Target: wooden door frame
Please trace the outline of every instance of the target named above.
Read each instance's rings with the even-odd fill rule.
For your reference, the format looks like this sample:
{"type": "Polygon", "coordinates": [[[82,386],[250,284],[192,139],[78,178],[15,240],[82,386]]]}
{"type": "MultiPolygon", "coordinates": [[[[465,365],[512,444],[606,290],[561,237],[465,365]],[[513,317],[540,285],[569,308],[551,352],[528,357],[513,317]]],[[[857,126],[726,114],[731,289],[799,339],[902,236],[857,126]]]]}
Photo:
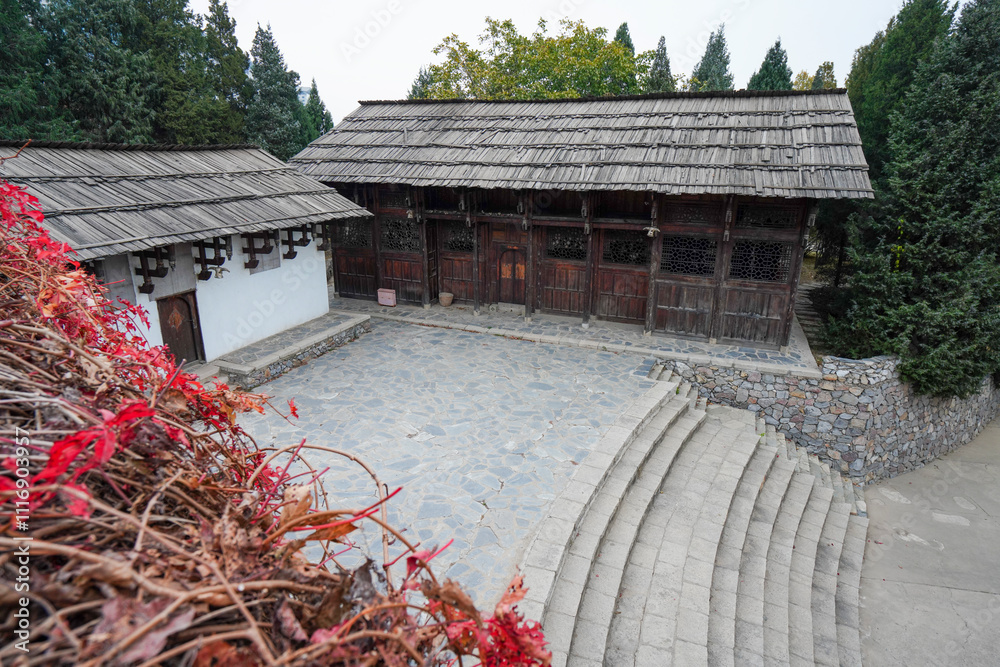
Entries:
{"type": "MultiPolygon", "coordinates": [[[[528,294],[528,283],[527,246],[524,244],[515,244],[507,242],[491,242],[491,249],[495,255],[495,259],[491,264],[491,270],[496,270],[497,279],[495,288],[497,293],[491,295],[492,299],[491,303],[499,304],[509,302],[500,302],[500,295],[501,291],[500,282],[502,278],[500,271],[500,262],[503,255],[507,252],[512,250],[521,253],[524,260],[525,270],[524,283],[525,281],[524,297],[524,301],[527,302],[528,294]]],[[[526,305],[526,303],[520,304],[515,303],[511,305],[526,305]]]]}

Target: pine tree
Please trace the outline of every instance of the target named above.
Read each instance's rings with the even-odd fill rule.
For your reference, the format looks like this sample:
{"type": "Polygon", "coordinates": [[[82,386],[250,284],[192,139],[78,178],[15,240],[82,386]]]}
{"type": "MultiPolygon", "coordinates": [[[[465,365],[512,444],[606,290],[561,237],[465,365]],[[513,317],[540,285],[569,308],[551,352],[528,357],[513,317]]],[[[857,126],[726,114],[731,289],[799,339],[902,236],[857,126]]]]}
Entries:
{"type": "Polygon", "coordinates": [[[44,3],[38,24],[46,39],[47,62],[42,91],[51,106],[59,109],[66,122],[73,123],[81,139],[105,142],[150,142],[153,134],[153,108],[158,92],[152,61],[147,55],[133,52],[127,46],[137,35],[140,18],[131,0],[92,0],[85,2],[70,0],[50,0],[44,3]]]}
{"type": "Polygon", "coordinates": [[[246,53],[239,47],[235,33],[236,23],[229,15],[227,3],[221,0],[210,0],[209,13],[204,17],[205,47],[207,73],[210,80],[210,86],[216,99],[225,104],[217,107],[217,143],[240,143],[244,141],[244,118],[248,101],[252,94],[247,73],[250,61],[246,53]]]}
{"type": "Polygon", "coordinates": [[[787,52],[781,47],[780,37],[768,51],[759,70],[753,74],[747,86],[747,90],[792,90],[792,72],[787,63],[787,52]]]}
{"type": "Polygon", "coordinates": [[[305,146],[301,119],[304,115],[304,110],[297,97],[298,75],[287,70],[283,57],[275,41],[269,25],[266,30],[258,26],[251,51],[252,63],[250,68],[253,93],[246,114],[246,130],[249,140],[283,160],[287,160],[305,146]]]}
{"type": "Polygon", "coordinates": [[[891,116],[899,107],[914,78],[918,64],[928,56],[937,40],[947,34],[954,18],[954,8],[945,0],[907,0],[899,12],[890,22],[884,33],[879,33],[871,44],[858,50],[848,81],[848,88],[860,133],[871,176],[877,187],[883,188],[884,166],[889,158],[888,137],[891,116]]]}
{"type": "Polygon", "coordinates": [[[633,56],[635,55],[635,48],[630,33],[627,22],[623,22],[618,28],[613,41],[621,45],[633,56]]]}
{"type": "Polygon", "coordinates": [[[842,350],[853,355],[899,354],[901,374],[920,392],[944,396],[965,396],[979,389],[981,378],[1000,369],[1000,145],[1000,4],[993,0],[973,0],[965,5],[955,33],[940,39],[917,72],[891,123],[888,189],[880,214],[863,225],[854,257],[858,269],[852,278],[851,303],[846,319],[831,329],[842,350]]]}
{"type": "Polygon", "coordinates": [[[310,125],[310,129],[316,134],[310,137],[310,142],[333,129],[333,120],[331,115],[327,110],[319,95],[317,84],[313,78],[308,99],[305,105],[306,115],[310,125]]]}
{"type": "Polygon", "coordinates": [[[834,65],[832,61],[826,61],[819,66],[813,78],[811,88],[814,89],[833,89],[837,88],[837,80],[834,71],[834,65]]]}
{"type": "Polygon", "coordinates": [[[649,93],[664,92],[672,92],[676,90],[676,82],[671,72],[669,60],[665,44],[665,37],[661,36],[657,45],[646,83],[645,92],[649,93]]]}
{"type": "Polygon", "coordinates": [[[689,89],[695,91],[710,91],[733,90],[733,76],[730,70],[730,56],[725,38],[723,25],[718,30],[711,33],[703,57],[693,70],[689,84],[689,89]]]}
{"type": "Polygon", "coordinates": [[[45,51],[44,38],[32,21],[39,9],[38,3],[33,0],[0,0],[0,60],[0,138],[23,139],[35,137],[41,123],[43,112],[38,89],[42,80],[45,51]]]}
{"type": "Polygon", "coordinates": [[[428,99],[430,96],[430,88],[433,82],[433,77],[429,67],[421,66],[408,94],[406,99],[428,99]]]}

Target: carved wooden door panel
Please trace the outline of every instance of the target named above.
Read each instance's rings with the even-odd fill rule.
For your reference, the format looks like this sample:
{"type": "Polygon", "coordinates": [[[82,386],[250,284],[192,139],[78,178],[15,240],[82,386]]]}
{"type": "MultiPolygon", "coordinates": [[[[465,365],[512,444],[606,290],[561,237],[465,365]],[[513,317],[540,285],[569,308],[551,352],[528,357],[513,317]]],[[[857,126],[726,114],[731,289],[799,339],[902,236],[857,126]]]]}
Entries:
{"type": "Polygon", "coordinates": [[[168,347],[178,363],[185,361],[189,362],[204,359],[202,342],[198,320],[195,292],[188,292],[159,299],[157,304],[163,343],[168,347]]]}

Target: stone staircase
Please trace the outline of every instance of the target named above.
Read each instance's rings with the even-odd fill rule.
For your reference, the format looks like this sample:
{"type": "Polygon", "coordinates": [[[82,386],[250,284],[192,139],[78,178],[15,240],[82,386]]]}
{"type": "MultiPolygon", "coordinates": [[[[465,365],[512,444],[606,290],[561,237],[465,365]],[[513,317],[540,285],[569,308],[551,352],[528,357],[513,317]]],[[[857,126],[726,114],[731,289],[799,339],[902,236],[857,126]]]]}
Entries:
{"type": "Polygon", "coordinates": [[[554,505],[526,554],[523,571],[529,594],[519,607],[530,618],[540,618],[557,666],[621,666],[803,664],[860,665],[859,588],[867,525],[853,485],[744,410],[705,404],[694,388],[657,363],[648,374],[661,382],[612,431],[581,467],[554,505]]]}
{"type": "Polygon", "coordinates": [[[803,330],[810,342],[817,341],[823,329],[823,323],[813,304],[811,295],[813,290],[823,286],[823,283],[811,282],[799,283],[796,294],[795,309],[795,314],[803,330]]]}

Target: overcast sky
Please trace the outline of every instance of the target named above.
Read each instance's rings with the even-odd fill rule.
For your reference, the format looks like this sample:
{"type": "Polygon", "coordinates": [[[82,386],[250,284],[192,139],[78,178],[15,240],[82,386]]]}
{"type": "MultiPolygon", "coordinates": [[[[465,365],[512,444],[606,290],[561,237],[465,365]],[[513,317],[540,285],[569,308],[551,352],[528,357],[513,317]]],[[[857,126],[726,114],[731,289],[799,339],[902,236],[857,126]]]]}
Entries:
{"type": "MultiPolygon", "coordinates": [[[[229,0],[230,15],[237,21],[237,34],[242,47],[249,51],[257,24],[270,24],[289,68],[299,73],[305,86],[315,77],[321,96],[336,122],[356,108],[358,100],[404,98],[420,66],[435,61],[431,50],[452,32],[475,47],[484,27],[484,16],[513,20],[523,34],[532,33],[539,18],[546,17],[554,27],[560,18],[582,19],[590,27],[606,27],[611,38],[620,24],[627,21],[637,52],[655,48],[659,37],[664,34],[673,72],[689,74],[703,53],[709,32],[724,21],[736,88],[743,88],[777,37],[781,38],[794,73],[804,69],[813,73],[822,61],[833,60],[838,83],[842,86],[856,48],[869,42],[898,10],[903,0],[665,0],[618,0],[609,3],[596,0],[511,0],[480,2],[461,0],[229,0]]],[[[208,0],[191,0],[194,12],[207,12],[208,0]]]]}

